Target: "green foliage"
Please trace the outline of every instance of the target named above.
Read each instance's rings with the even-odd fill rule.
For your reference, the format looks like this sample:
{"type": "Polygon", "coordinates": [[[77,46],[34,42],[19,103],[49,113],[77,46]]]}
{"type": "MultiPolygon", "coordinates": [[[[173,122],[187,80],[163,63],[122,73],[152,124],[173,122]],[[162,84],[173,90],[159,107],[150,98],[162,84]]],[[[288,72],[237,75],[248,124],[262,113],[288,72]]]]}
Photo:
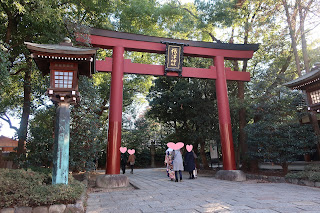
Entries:
{"type": "Polygon", "coordinates": [[[55,108],[52,104],[52,106],[48,108],[43,107],[43,108],[37,110],[34,117],[31,121],[29,130],[30,134],[27,141],[26,146],[28,153],[25,167],[51,167],[53,160],[53,151],[52,153],[53,148],[54,138],[53,139],[54,133],[54,124],[55,112],[55,108]]]}
{"type": "Polygon", "coordinates": [[[143,152],[143,150],[147,149],[151,142],[151,141],[155,141],[159,140],[159,136],[160,128],[159,123],[158,123],[151,119],[145,117],[135,118],[130,116],[129,115],[128,120],[124,119],[123,126],[122,142],[122,146],[125,146],[129,148],[127,149],[135,149],[137,153],[142,152],[143,152]]]}
{"type": "MultiPolygon", "coordinates": [[[[146,148],[145,149],[138,151],[140,152],[135,153],[136,158],[135,165],[137,167],[141,167],[143,168],[150,167],[151,163],[151,154],[150,149],[146,148]]],[[[156,166],[160,166],[161,167],[164,165],[165,149],[157,148],[155,154],[155,162],[156,166]]]]}
{"type": "Polygon", "coordinates": [[[310,172],[308,171],[320,172],[320,164],[318,163],[316,164],[312,164],[305,166],[305,171],[307,171],[310,172]]]}
{"type": "MultiPolygon", "coordinates": [[[[27,146],[29,150],[28,161],[29,165],[37,165],[50,166],[52,161],[53,107],[48,106],[48,101],[43,95],[48,85],[48,77],[42,77],[36,67],[26,65],[29,53],[22,42],[27,41],[41,43],[59,43],[65,35],[73,38],[75,31],[85,32],[91,27],[95,27],[156,36],[212,41],[214,36],[220,40],[238,43],[261,43],[260,48],[249,62],[247,70],[251,72],[251,82],[246,85],[245,101],[239,101],[237,94],[238,88],[235,83],[228,83],[231,114],[234,141],[237,145],[238,123],[238,109],[247,108],[247,123],[262,122],[247,128],[251,135],[249,140],[255,141],[252,135],[258,136],[266,142],[271,136],[281,139],[282,144],[286,144],[285,139],[295,134],[289,131],[299,128],[291,125],[299,118],[295,115],[296,107],[301,101],[301,96],[289,92],[280,85],[296,77],[295,69],[293,68],[290,43],[284,27],[280,3],[270,0],[244,1],[240,7],[236,1],[216,0],[206,1],[196,0],[195,3],[181,4],[177,0],[161,4],[157,1],[151,0],[111,1],[107,0],[85,1],[80,2],[75,0],[64,2],[48,0],[18,1],[9,0],[0,2],[0,39],[1,43],[0,60],[0,115],[3,120],[7,115],[19,117],[23,110],[22,105],[30,106],[31,121],[27,146]],[[31,103],[24,103],[24,97],[30,96],[22,91],[27,82],[31,84],[31,103]],[[29,72],[32,76],[30,83],[25,77],[29,72]],[[217,29],[223,32],[216,35],[217,29]]],[[[152,108],[149,113],[150,118],[138,121],[132,126],[127,127],[124,121],[123,144],[142,151],[153,138],[164,143],[170,141],[182,141],[191,144],[219,138],[218,121],[214,82],[210,80],[158,78],[149,96],[152,108]],[[159,130],[153,127],[160,122],[165,132],[162,137],[159,130]]],[[[70,168],[77,170],[92,168],[97,157],[101,156],[106,144],[111,74],[98,73],[94,75],[93,80],[82,80],[80,84],[82,99],[80,106],[72,108],[70,151],[70,168]]],[[[152,77],[148,76],[124,75],[123,111],[131,114],[135,105],[141,101],[141,94],[146,95],[150,90],[152,77]]],[[[142,53],[126,52],[125,57],[137,63],[156,64],[163,64],[163,56],[142,53]]],[[[183,65],[189,67],[207,67],[212,65],[212,59],[202,59],[186,57],[183,65]]],[[[100,58],[111,55],[111,51],[99,50],[100,58]]],[[[316,49],[310,61],[317,61],[316,49]]],[[[233,62],[226,62],[226,66],[234,66],[233,62]]],[[[256,152],[255,143],[250,143],[256,152]]],[[[271,153],[272,148],[280,146],[272,146],[268,149],[271,153]]],[[[238,64],[245,66],[244,61],[238,64]]]]}
{"type": "Polygon", "coordinates": [[[320,172],[310,172],[309,180],[311,181],[320,182],[320,172]]]}
{"type": "Polygon", "coordinates": [[[239,15],[240,14],[236,12],[237,6],[236,8],[236,3],[239,2],[235,0],[229,1],[231,0],[224,0],[204,1],[196,0],[195,2],[199,10],[204,11],[201,15],[201,19],[206,23],[211,23],[219,27],[222,26],[229,26],[231,25],[233,21],[237,19],[239,15]]]}
{"type": "Polygon", "coordinates": [[[151,158],[150,151],[149,149],[144,149],[142,150],[137,153],[135,153],[136,157],[136,161],[135,165],[138,167],[146,167],[150,166],[151,162],[151,158]]]}
{"type": "Polygon", "coordinates": [[[315,151],[314,148],[316,137],[311,126],[309,125],[303,125],[286,123],[280,124],[273,123],[261,121],[260,122],[252,124],[247,127],[248,140],[249,148],[249,156],[260,159],[261,161],[265,160],[279,164],[295,161],[299,156],[315,151]]]}
{"type": "Polygon", "coordinates": [[[148,0],[133,0],[131,1],[118,1],[115,9],[115,16],[116,22],[114,23],[115,29],[120,31],[124,31],[135,33],[146,34],[150,34],[150,32],[156,33],[158,31],[163,31],[157,24],[159,17],[159,10],[158,3],[153,0],[152,1],[148,0]]]}
{"type": "Polygon", "coordinates": [[[30,170],[35,172],[44,174],[48,177],[48,181],[45,182],[47,183],[51,183],[52,177],[51,172],[53,171],[49,168],[41,167],[30,167],[26,170],[30,170]]]}
{"type": "Polygon", "coordinates": [[[8,70],[10,63],[9,64],[8,51],[7,49],[1,40],[0,41],[0,71],[1,69],[0,76],[0,94],[2,93],[2,89],[4,88],[7,83],[7,79],[9,76],[9,70],[8,70]]]}
{"type": "Polygon", "coordinates": [[[189,144],[193,144],[197,139],[202,138],[205,140],[213,137],[214,131],[211,129],[215,129],[217,122],[217,114],[215,103],[215,86],[212,81],[207,80],[191,79],[158,78],[155,82],[155,86],[151,89],[151,93],[149,95],[151,109],[148,113],[151,117],[156,118],[161,122],[171,126],[176,131],[177,141],[182,141],[189,144]]]}
{"type": "Polygon", "coordinates": [[[78,199],[79,199],[85,188],[83,184],[77,181],[71,176],[69,176],[69,184],[67,185],[60,184],[56,185],[52,185],[47,181],[50,180],[49,175],[32,171],[18,170],[0,169],[0,208],[4,208],[16,206],[30,206],[32,207],[44,205],[61,204],[65,204],[74,203],[78,199]]]}
{"type": "Polygon", "coordinates": [[[302,172],[292,172],[288,173],[285,177],[289,179],[302,179],[307,180],[309,176],[308,177],[308,173],[304,171],[300,171],[302,172]]]}
{"type": "MultiPolygon", "coordinates": [[[[79,83],[79,91],[81,91],[81,100],[79,106],[71,107],[70,140],[70,161],[69,165],[71,170],[76,171],[81,171],[94,169],[99,158],[105,155],[104,151],[106,146],[107,130],[107,112],[109,101],[109,95],[110,75],[102,74],[95,74],[94,78],[90,79],[81,76],[79,83]]],[[[30,132],[27,144],[28,153],[27,160],[24,166],[40,166],[51,167],[53,154],[53,144],[55,107],[52,105],[47,106],[39,105],[43,107],[38,107],[30,123],[30,132]]],[[[131,76],[126,78],[125,82],[124,97],[124,107],[129,108],[130,104],[135,100],[135,96],[138,92],[145,93],[151,85],[150,77],[139,77],[131,76]]]]}
{"type": "MultiPolygon", "coordinates": [[[[79,86],[82,91],[81,102],[79,106],[71,107],[71,115],[70,148],[70,169],[79,171],[84,170],[90,170],[96,167],[94,161],[98,158],[98,154],[104,146],[101,143],[101,132],[100,132],[102,124],[99,119],[97,112],[99,109],[101,101],[99,98],[97,90],[93,84],[93,79],[81,78],[80,81],[79,86]]],[[[51,167],[53,159],[54,127],[54,122],[56,107],[52,104],[51,106],[38,108],[32,120],[31,120],[29,129],[30,133],[27,143],[28,156],[27,154],[26,167],[34,167],[38,166],[51,167]]]]}
{"type": "Polygon", "coordinates": [[[308,180],[316,182],[320,182],[320,164],[310,164],[305,167],[304,171],[296,172],[291,172],[286,175],[286,178],[289,179],[299,179],[308,180]]]}
{"type": "MultiPolygon", "coordinates": [[[[28,117],[40,108],[48,104],[48,100],[44,95],[49,82],[48,77],[41,77],[40,73],[34,65],[31,66],[31,61],[29,52],[24,44],[25,41],[39,43],[60,43],[64,37],[68,36],[74,39],[74,32],[83,30],[80,26],[84,24],[88,25],[111,26],[107,19],[109,12],[113,10],[111,6],[111,1],[106,0],[90,1],[76,1],[60,2],[49,0],[17,1],[8,0],[0,2],[0,39],[1,43],[0,64],[1,71],[0,74],[1,85],[0,90],[0,118],[10,123],[9,117],[24,118],[21,122],[20,132],[18,127],[12,127],[19,133],[19,137],[23,142],[27,134],[28,117]]],[[[49,144],[51,136],[46,139],[33,135],[36,141],[42,141],[39,148],[43,148],[49,144]]],[[[34,133],[43,131],[38,128],[38,130],[32,129],[34,133]]],[[[48,149],[44,149],[41,154],[45,153],[48,149]]],[[[52,156],[49,153],[48,158],[52,156]]]]}
{"type": "Polygon", "coordinates": [[[95,168],[95,162],[98,158],[98,153],[105,147],[102,143],[103,141],[101,137],[102,133],[102,124],[97,113],[101,104],[101,100],[97,92],[97,89],[94,85],[93,80],[84,77],[80,79],[82,84],[79,84],[79,89],[82,93],[81,94],[81,100],[79,104],[73,108],[71,112],[70,137],[70,156],[69,165],[71,170],[76,171],[85,171],[91,170],[95,168]]]}
{"type": "Polygon", "coordinates": [[[7,56],[10,65],[6,67],[7,69],[1,72],[6,72],[10,74],[5,86],[0,94],[0,117],[10,123],[9,117],[23,118],[19,127],[11,127],[19,133],[20,144],[26,140],[27,134],[28,117],[38,105],[42,102],[43,98],[39,99],[39,94],[43,95],[43,91],[38,88],[44,85],[38,71],[33,70],[29,51],[24,44],[25,41],[41,43],[56,43],[61,41],[65,34],[65,28],[63,22],[61,22],[61,10],[57,10],[56,4],[52,5],[53,1],[49,0],[19,1],[8,0],[0,2],[0,41],[5,43],[7,56]]]}
{"type": "Polygon", "coordinates": [[[155,160],[158,165],[163,165],[163,156],[167,148],[166,144],[165,135],[166,128],[155,120],[149,117],[138,115],[136,115],[140,117],[135,117],[134,114],[125,116],[123,120],[122,141],[122,146],[131,149],[135,149],[136,161],[136,167],[146,167],[150,166],[151,161],[151,157],[150,146],[152,142],[156,142],[155,152],[155,160]]]}

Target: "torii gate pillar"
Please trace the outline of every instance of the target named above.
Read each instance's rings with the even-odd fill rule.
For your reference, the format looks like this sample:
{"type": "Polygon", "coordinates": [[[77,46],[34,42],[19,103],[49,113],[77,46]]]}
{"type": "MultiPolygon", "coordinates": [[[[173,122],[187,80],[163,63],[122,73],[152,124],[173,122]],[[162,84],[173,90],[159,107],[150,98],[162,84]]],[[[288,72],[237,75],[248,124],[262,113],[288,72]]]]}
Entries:
{"type": "Polygon", "coordinates": [[[106,174],[120,174],[120,152],[119,150],[121,146],[121,137],[122,115],[123,84],[124,62],[124,47],[114,46],[113,49],[113,58],[111,78],[110,100],[109,117],[108,139],[107,152],[107,157],[106,174]]]}
{"type": "Polygon", "coordinates": [[[214,63],[216,67],[217,74],[216,85],[216,92],[218,108],[219,122],[220,134],[222,150],[223,158],[223,166],[224,170],[234,170],[236,169],[234,153],[231,122],[230,114],[230,110],[228,98],[227,87],[226,77],[224,63],[224,57],[220,56],[216,56],[214,59],[214,63]]]}

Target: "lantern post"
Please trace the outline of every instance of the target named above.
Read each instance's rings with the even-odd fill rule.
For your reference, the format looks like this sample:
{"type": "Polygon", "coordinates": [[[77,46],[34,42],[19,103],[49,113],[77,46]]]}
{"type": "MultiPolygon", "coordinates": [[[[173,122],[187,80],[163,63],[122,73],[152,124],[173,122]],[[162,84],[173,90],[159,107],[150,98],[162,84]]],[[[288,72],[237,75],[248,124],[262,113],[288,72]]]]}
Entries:
{"type": "Polygon", "coordinates": [[[50,86],[47,90],[47,94],[52,101],[57,106],[56,111],[54,143],[53,163],[52,180],[52,184],[68,184],[69,164],[69,151],[70,129],[70,105],[75,105],[79,103],[80,98],[80,94],[78,90],[78,79],[79,75],[85,75],[89,77],[95,72],[95,61],[96,49],[89,49],[73,47],[70,39],[66,38],[64,42],[57,45],[41,44],[26,42],[25,43],[30,52],[32,57],[43,75],[50,74],[50,86]]]}

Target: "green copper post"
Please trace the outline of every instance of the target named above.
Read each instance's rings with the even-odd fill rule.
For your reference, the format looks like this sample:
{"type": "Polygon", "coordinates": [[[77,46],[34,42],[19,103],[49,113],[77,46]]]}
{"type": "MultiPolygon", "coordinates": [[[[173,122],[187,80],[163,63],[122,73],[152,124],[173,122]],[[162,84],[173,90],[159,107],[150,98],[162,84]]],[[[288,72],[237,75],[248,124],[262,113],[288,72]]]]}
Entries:
{"type": "Polygon", "coordinates": [[[56,111],[55,132],[54,144],[53,165],[52,184],[68,184],[69,164],[69,146],[70,124],[70,114],[69,103],[59,103],[56,111]]]}

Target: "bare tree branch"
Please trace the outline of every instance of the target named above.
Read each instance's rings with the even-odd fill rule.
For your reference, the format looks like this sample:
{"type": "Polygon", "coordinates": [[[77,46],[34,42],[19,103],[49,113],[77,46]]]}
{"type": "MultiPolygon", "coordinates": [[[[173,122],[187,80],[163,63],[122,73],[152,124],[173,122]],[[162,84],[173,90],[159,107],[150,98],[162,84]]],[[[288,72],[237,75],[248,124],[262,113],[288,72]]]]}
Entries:
{"type": "Polygon", "coordinates": [[[203,31],[209,34],[213,41],[216,41],[218,43],[223,43],[221,41],[216,38],[213,34],[207,31],[203,31]]]}
{"type": "Polygon", "coordinates": [[[265,95],[268,96],[270,95],[271,88],[272,90],[278,83],[281,77],[281,74],[285,73],[287,70],[290,64],[290,62],[292,57],[291,53],[290,55],[288,55],[286,59],[284,64],[282,66],[278,73],[276,78],[272,84],[265,90],[265,95]]]}
{"type": "Polygon", "coordinates": [[[16,130],[14,131],[18,131],[18,128],[12,125],[12,123],[9,117],[4,113],[3,112],[1,117],[0,115],[0,118],[8,123],[10,128],[16,130]]]}

